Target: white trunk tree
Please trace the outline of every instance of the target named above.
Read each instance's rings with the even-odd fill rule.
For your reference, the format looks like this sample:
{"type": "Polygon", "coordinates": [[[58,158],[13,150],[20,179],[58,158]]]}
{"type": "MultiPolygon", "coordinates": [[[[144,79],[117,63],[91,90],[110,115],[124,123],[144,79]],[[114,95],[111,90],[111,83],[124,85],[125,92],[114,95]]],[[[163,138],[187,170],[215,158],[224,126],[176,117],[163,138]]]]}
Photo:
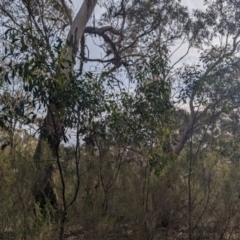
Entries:
{"type": "MultiPolygon", "coordinates": [[[[64,110],[63,107],[57,107],[55,103],[51,102],[48,107],[48,111],[43,124],[35,154],[35,159],[38,172],[33,188],[33,193],[35,200],[40,206],[43,211],[48,201],[52,207],[62,211],[63,213],[63,222],[66,212],[67,205],[64,198],[65,190],[63,176],[61,176],[63,190],[62,191],[63,196],[61,196],[62,205],[62,209],[58,209],[58,205],[56,195],[54,191],[53,182],[54,174],[56,167],[61,168],[59,161],[58,152],[59,145],[63,136],[64,130],[64,124],[62,119],[60,119],[59,114],[60,112],[64,114],[64,110]],[[45,149],[52,154],[51,158],[46,162],[44,156],[45,149]]],[[[85,28],[97,3],[97,0],[84,0],[82,5],[75,18],[72,22],[70,18],[71,25],[70,30],[68,34],[66,45],[65,54],[64,60],[74,61],[76,57],[77,52],[80,41],[85,28]]],[[[56,74],[63,74],[67,77],[65,79],[67,85],[68,78],[68,74],[72,71],[71,66],[67,65],[65,61],[64,68],[56,74]]]]}

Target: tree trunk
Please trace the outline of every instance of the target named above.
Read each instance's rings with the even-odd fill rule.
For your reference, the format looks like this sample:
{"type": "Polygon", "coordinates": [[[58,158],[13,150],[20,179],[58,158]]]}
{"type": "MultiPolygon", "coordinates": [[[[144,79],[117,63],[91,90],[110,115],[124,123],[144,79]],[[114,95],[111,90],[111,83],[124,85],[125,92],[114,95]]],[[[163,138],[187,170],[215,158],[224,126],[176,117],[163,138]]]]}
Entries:
{"type": "Polygon", "coordinates": [[[49,108],[42,127],[41,130],[38,143],[35,152],[34,158],[37,170],[37,174],[35,183],[34,183],[32,192],[35,199],[36,203],[38,203],[41,209],[42,213],[46,214],[45,213],[45,205],[48,204],[54,209],[57,209],[57,198],[55,193],[53,189],[53,181],[54,173],[56,170],[56,165],[58,158],[57,152],[61,139],[63,132],[63,127],[59,119],[58,113],[58,109],[56,108],[54,104],[50,104],[49,108]]]}
{"type": "MultiPolygon", "coordinates": [[[[48,111],[41,129],[39,140],[35,152],[35,157],[34,155],[37,171],[36,181],[33,186],[32,192],[35,200],[38,205],[39,205],[42,212],[45,213],[46,204],[50,205],[54,209],[58,209],[57,197],[54,191],[54,174],[56,170],[59,165],[59,160],[58,153],[59,145],[63,136],[64,130],[64,125],[62,119],[59,118],[59,113],[65,113],[64,104],[59,108],[50,98],[48,102],[51,102],[48,107],[48,111]]],[[[97,0],[84,0],[84,1],[71,26],[68,36],[66,46],[66,51],[65,60],[74,61],[77,53],[79,43],[87,23],[97,3],[97,0]]],[[[69,74],[72,70],[72,68],[64,62],[65,66],[63,71],[58,74],[65,74],[66,78],[66,85],[67,83],[69,74]]],[[[63,204],[65,209],[61,209],[65,215],[66,211],[66,204],[63,204]]],[[[65,201],[63,198],[61,201],[65,201]]]]}

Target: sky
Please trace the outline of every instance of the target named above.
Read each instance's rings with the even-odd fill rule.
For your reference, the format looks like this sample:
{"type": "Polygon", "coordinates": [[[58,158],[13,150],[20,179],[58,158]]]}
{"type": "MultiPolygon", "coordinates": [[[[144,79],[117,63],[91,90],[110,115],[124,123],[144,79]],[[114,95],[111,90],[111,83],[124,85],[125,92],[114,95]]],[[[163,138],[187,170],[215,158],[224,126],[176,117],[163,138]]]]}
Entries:
{"type": "MultiPolygon", "coordinates": [[[[189,8],[190,12],[194,9],[198,8],[199,9],[204,9],[204,3],[203,5],[204,0],[181,0],[181,4],[189,8]]],[[[100,54],[104,54],[99,47],[96,46],[91,38],[87,39],[90,52],[90,57],[94,58],[98,58],[100,54]]],[[[188,56],[182,61],[177,65],[183,64],[182,63],[182,62],[187,63],[192,63],[196,61],[197,61],[197,59],[198,53],[194,50],[190,52],[189,52],[188,56]]],[[[182,47],[174,54],[172,58],[172,62],[176,62],[185,52],[186,51],[186,47],[182,47]]],[[[83,0],[72,0],[72,2],[74,6],[74,14],[76,14],[80,8],[82,4],[83,0]]],[[[94,10],[94,14],[97,19],[103,12],[105,10],[98,5],[97,5],[95,9],[94,10]]],[[[92,71],[95,69],[91,69],[91,66],[90,69],[92,71]]],[[[104,1],[108,1],[106,0],[101,0],[104,1]]]]}
{"type": "MultiPolygon", "coordinates": [[[[185,6],[189,7],[190,10],[197,8],[201,8],[200,9],[204,8],[203,1],[204,0],[181,0],[181,4],[185,6]]],[[[72,0],[74,7],[74,11],[75,15],[76,13],[79,9],[83,1],[84,0],[72,0]]],[[[102,10],[99,6],[95,9],[95,13],[96,15],[101,14],[102,10]]],[[[106,1],[108,0],[104,0],[106,1]]]]}
{"type": "MultiPolygon", "coordinates": [[[[88,37],[86,41],[87,41],[88,46],[89,50],[90,58],[98,58],[105,55],[103,51],[92,41],[94,41],[98,42],[99,40],[95,38],[94,40],[90,37],[88,37]]],[[[180,67],[183,63],[188,64],[190,64],[197,63],[199,58],[199,54],[196,49],[192,49],[185,58],[180,61],[175,67],[180,67]]],[[[181,0],[181,4],[184,6],[188,7],[188,8],[190,12],[194,9],[204,9],[204,0],[181,0]]],[[[173,64],[181,58],[186,52],[188,46],[187,45],[183,45],[180,49],[178,49],[171,58],[171,60],[172,64],[173,64]]],[[[72,2],[74,6],[74,14],[76,14],[80,8],[82,4],[83,0],[72,0],[72,2]]],[[[94,10],[94,14],[96,18],[97,19],[104,12],[104,8],[102,8],[98,5],[97,5],[94,10]]],[[[88,69],[88,71],[94,72],[95,70],[96,64],[91,63],[87,63],[84,67],[88,69]]],[[[171,48],[173,52],[178,46],[171,48]]],[[[107,0],[100,0],[103,1],[109,1],[107,0]]]]}
{"type": "Polygon", "coordinates": [[[189,7],[190,10],[198,8],[202,9],[203,7],[204,9],[203,0],[181,0],[181,4],[185,6],[189,7]]]}

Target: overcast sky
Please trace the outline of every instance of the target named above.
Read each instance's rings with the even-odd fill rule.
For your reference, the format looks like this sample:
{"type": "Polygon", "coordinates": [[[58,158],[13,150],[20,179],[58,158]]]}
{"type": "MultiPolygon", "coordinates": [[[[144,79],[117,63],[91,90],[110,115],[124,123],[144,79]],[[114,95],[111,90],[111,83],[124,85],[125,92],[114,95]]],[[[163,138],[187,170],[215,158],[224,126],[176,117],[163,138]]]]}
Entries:
{"type": "MultiPolygon", "coordinates": [[[[90,58],[98,58],[104,56],[103,50],[99,48],[93,41],[98,41],[96,42],[100,41],[96,39],[91,37],[87,37],[87,42],[89,50],[90,58]]],[[[188,64],[192,64],[197,63],[199,58],[198,59],[199,54],[196,49],[192,49],[186,57],[179,62],[176,66],[176,67],[180,67],[183,63],[188,64]]],[[[203,5],[204,0],[181,0],[181,4],[187,7],[189,7],[188,8],[190,12],[194,9],[204,9],[204,3],[203,5]]],[[[187,46],[183,45],[178,51],[174,53],[174,54],[171,58],[171,62],[173,63],[175,62],[185,54],[187,46]]],[[[74,7],[74,14],[76,14],[80,8],[82,4],[83,0],[72,0],[74,7]]],[[[94,10],[95,17],[98,18],[104,11],[105,10],[98,5],[97,6],[94,10]]],[[[88,63],[84,66],[88,69],[93,72],[95,72],[98,65],[90,63],[88,63]]],[[[109,1],[107,0],[101,0],[104,1],[109,1]]],[[[174,50],[175,48],[171,49],[174,50]]]]}
{"type": "MultiPolygon", "coordinates": [[[[181,0],[182,5],[189,7],[190,10],[197,8],[201,8],[205,7],[203,5],[203,0],[181,0]]],[[[83,1],[84,0],[72,0],[74,7],[74,13],[76,13],[79,9],[83,1]]],[[[95,13],[96,15],[101,14],[101,8],[99,6],[95,9],[95,13]]]]}
{"type": "MultiPolygon", "coordinates": [[[[181,4],[188,7],[190,11],[197,8],[203,9],[204,8],[203,1],[205,0],[181,0],[181,4]]],[[[104,54],[100,52],[102,50],[93,43],[91,38],[89,38],[87,39],[90,52],[90,57],[95,58],[95,57],[99,57],[99,54],[104,54]]],[[[193,63],[199,59],[195,56],[198,56],[198,52],[197,54],[196,50],[192,50],[185,59],[178,64],[178,66],[183,63],[181,62],[189,63],[193,63]]],[[[178,59],[185,53],[186,47],[182,47],[184,48],[179,49],[173,56],[171,60],[174,62],[178,59]]],[[[72,0],[74,7],[74,14],[76,14],[80,8],[82,4],[83,0],[72,0]]],[[[101,9],[99,5],[95,8],[94,13],[97,19],[103,12],[104,10],[102,7],[101,9]]],[[[91,68],[90,70],[93,71],[95,70],[91,68]]],[[[104,0],[106,1],[108,0],[104,0]]]]}
{"type": "Polygon", "coordinates": [[[182,5],[189,7],[190,10],[198,8],[202,9],[204,7],[203,4],[203,0],[183,0],[181,1],[182,5]]]}

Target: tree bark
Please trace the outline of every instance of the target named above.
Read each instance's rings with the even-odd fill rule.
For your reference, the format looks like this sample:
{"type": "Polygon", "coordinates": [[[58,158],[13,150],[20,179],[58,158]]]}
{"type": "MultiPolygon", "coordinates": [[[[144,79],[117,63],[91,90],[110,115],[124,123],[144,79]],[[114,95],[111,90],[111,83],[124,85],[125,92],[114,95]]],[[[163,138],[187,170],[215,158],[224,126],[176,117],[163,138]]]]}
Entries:
{"type": "Polygon", "coordinates": [[[182,134],[178,143],[178,144],[173,147],[173,153],[177,155],[178,156],[180,154],[184,147],[186,143],[189,139],[191,131],[193,130],[194,124],[194,119],[191,119],[189,123],[186,126],[182,134]]]}

